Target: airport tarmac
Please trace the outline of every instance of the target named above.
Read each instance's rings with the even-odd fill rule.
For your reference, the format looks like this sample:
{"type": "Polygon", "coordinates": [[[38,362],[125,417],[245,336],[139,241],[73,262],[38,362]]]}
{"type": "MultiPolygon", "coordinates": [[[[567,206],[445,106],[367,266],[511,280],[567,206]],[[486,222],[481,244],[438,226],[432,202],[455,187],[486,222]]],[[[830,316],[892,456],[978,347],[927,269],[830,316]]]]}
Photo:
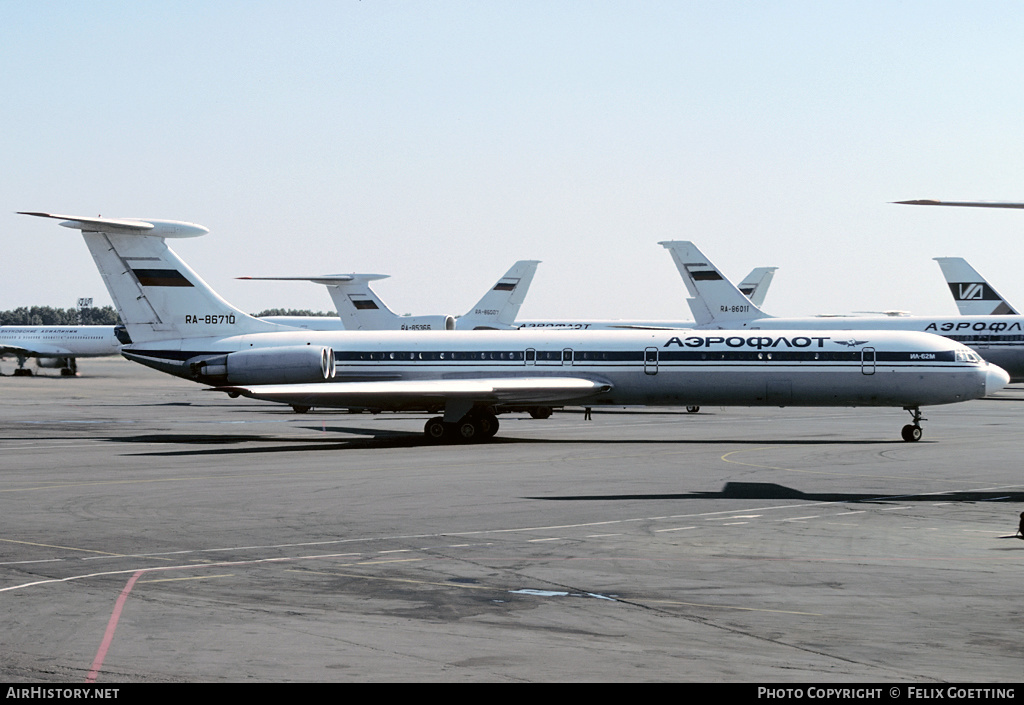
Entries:
{"type": "Polygon", "coordinates": [[[426,415],[350,414],[336,410],[294,414],[289,407],[225,396],[116,358],[79,361],[80,378],[0,376],[0,492],[4,516],[0,538],[0,678],[7,682],[379,681],[1015,682],[1021,680],[1020,635],[1024,629],[1024,541],[1013,538],[1024,504],[1020,452],[1024,418],[1024,387],[1010,387],[991,399],[926,409],[923,441],[905,444],[898,435],[910,416],[900,409],[705,408],[695,415],[679,409],[595,410],[591,422],[576,408],[539,421],[522,414],[503,415],[497,439],[487,444],[430,446],[420,436],[426,415]]]}

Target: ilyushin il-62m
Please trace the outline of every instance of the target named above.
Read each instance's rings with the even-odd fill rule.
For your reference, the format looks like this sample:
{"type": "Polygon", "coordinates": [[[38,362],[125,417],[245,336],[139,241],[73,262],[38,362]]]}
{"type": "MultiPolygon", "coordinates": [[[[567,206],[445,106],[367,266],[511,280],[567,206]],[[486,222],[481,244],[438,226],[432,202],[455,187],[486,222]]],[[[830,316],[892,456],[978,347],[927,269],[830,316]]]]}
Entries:
{"type": "Polygon", "coordinates": [[[987,361],[1005,369],[1013,381],[1024,381],[1024,315],[983,315],[938,317],[916,316],[780,318],[769,315],[748,300],[691,241],[670,241],[660,243],[670,250],[691,296],[688,302],[700,329],[740,330],[744,332],[800,329],[807,331],[819,330],[846,331],[838,334],[846,338],[861,339],[869,330],[920,331],[943,336],[965,345],[974,350],[987,361]]]}
{"type": "Polygon", "coordinates": [[[1008,374],[959,343],[928,333],[897,331],[778,330],[774,331],[459,331],[383,332],[300,330],[254,319],[223,300],[164,243],[166,238],[203,236],[206,228],[179,221],[95,218],[29,213],[61,220],[63,226],[80,229],[133,342],[121,351],[129,359],[228,393],[303,407],[330,407],[438,413],[424,424],[427,438],[434,441],[483,439],[495,435],[501,410],[533,404],[602,405],[872,406],[906,408],[914,418],[903,430],[904,440],[920,439],[921,406],[955,403],[985,396],[1007,384],[1008,374]]]}

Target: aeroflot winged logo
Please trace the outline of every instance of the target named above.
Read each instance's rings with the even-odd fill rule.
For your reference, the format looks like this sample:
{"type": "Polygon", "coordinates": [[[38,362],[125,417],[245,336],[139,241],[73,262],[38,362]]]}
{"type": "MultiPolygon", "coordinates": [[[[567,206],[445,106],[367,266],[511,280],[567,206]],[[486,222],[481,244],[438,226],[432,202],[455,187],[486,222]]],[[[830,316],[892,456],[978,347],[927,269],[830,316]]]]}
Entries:
{"type": "Polygon", "coordinates": [[[863,345],[869,342],[868,340],[860,341],[851,339],[846,341],[833,341],[838,344],[850,347],[854,347],[858,346],[863,345]]]}
{"type": "Polygon", "coordinates": [[[684,338],[672,337],[662,347],[673,346],[695,348],[705,347],[709,348],[715,345],[722,344],[731,348],[752,348],[756,349],[777,348],[823,348],[825,340],[831,340],[830,336],[797,336],[790,338],[783,336],[776,337],[766,336],[753,336],[749,337],[737,336],[724,337],[718,336],[689,336],[684,338]]]}
{"type": "Polygon", "coordinates": [[[975,300],[996,301],[1001,298],[984,283],[949,282],[949,286],[955,300],[960,301],[970,301],[975,300]]]}

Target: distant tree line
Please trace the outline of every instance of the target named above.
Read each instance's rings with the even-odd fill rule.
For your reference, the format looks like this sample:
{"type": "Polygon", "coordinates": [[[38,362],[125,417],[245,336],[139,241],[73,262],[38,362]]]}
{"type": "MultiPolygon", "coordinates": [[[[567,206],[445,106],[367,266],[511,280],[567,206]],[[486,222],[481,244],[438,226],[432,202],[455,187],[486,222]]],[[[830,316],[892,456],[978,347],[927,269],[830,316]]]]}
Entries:
{"type": "Polygon", "coordinates": [[[0,325],[116,325],[121,322],[115,309],[110,305],[102,307],[94,307],[81,309],[75,308],[60,309],[47,306],[20,307],[13,310],[0,311],[0,325]]]}
{"type": "Polygon", "coordinates": [[[268,309],[252,315],[257,317],[272,316],[306,316],[329,317],[337,317],[337,312],[329,312],[305,310],[274,308],[276,309],[268,309]]]}
{"type": "MultiPolygon", "coordinates": [[[[75,308],[60,309],[47,306],[20,307],[13,310],[0,311],[0,325],[118,325],[121,321],[115,309],[110,305],[102,307],[94,307],[81,309],[75,308]]],[[[304,316],[337,317],[335,312],[288,309],[268,309],[252,315],[259,317],[266,316],[304,316]]]]}

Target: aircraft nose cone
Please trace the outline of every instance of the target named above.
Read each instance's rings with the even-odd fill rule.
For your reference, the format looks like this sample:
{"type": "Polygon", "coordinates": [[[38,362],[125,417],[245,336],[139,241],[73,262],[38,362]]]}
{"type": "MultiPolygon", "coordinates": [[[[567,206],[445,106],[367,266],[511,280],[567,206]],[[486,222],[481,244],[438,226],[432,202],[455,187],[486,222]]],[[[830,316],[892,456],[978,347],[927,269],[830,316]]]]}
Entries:
{"type": "Polygon", "coordinates": [[[985,386],[985,394],[990,395],[1000,390],[1008,384],[1010,380],[1009,374],[1000,367],[989,363],[986,375],[985,386]]]}

